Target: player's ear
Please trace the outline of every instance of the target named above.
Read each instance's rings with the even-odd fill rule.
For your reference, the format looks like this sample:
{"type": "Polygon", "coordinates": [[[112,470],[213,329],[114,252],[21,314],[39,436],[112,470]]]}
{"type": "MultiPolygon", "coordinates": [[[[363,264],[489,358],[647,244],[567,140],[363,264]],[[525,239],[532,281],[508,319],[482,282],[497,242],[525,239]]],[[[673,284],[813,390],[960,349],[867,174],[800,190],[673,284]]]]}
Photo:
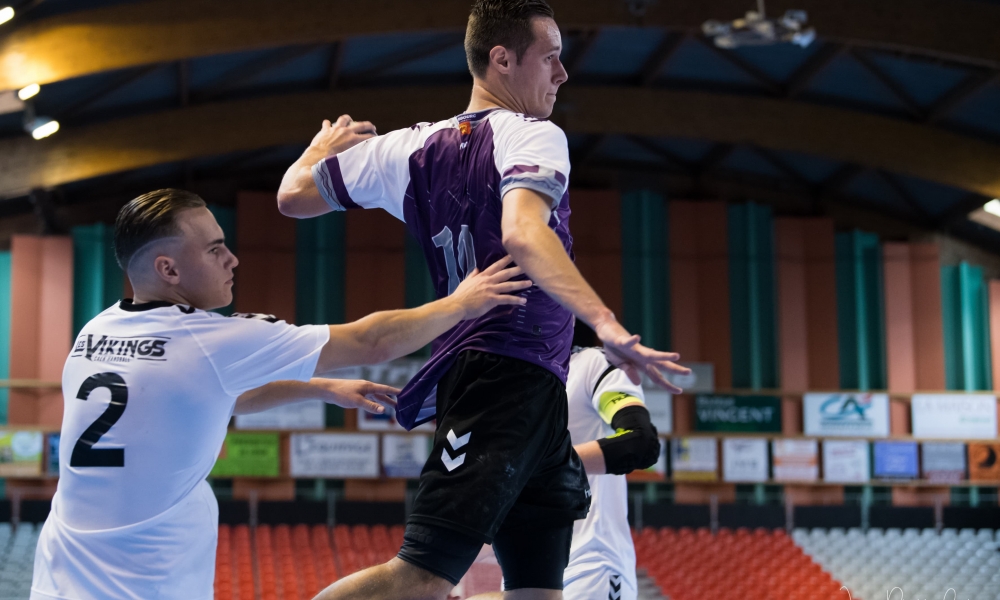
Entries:
{"type": "Polygon", "coordinates": [[[510,53],[502,46],[495,46],[490,52],[490,61],[491,65],[504,75],[509,74],[510,70],[510,53]]]}
{"type": "Polygon", "coordinates": [[[161,255],[155,258],[153,266],[156,274],[161,280],[169,284],[175,285],[180,282],[180,276],[176,262],[172,257],[161,255]]]}

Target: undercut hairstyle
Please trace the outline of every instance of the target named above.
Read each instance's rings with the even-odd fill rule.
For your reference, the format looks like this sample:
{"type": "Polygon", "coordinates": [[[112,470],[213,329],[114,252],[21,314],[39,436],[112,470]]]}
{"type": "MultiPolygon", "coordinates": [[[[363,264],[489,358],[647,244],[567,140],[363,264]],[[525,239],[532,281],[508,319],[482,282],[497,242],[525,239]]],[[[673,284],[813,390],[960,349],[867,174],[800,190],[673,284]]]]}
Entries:
{"type": "Polygon", "coordinates": [[[121,268],[127,272],[129,263],[136,252],[149,243],[158,239],[179,235],[180,230],[176,222],[177,215],[185,209],[206,207],[205,201],[196,194],[187,191],[167,188],[149,192],[130,201],[120,209],[115,223],[114,247],[116,260],[121,268]]]}
{"type": "Polygon", "coordinates": [[[554,12],[545,0],[475,0],[471,10],[464,44],[469,68],[474,77],[484,78],[490,62],[490,51],[497,46],[501,46],[516,53],[517,65],[521,63],[524,53],[534,40],[532,25],[532,19],[538,17],[554,18],[554,12]]]}

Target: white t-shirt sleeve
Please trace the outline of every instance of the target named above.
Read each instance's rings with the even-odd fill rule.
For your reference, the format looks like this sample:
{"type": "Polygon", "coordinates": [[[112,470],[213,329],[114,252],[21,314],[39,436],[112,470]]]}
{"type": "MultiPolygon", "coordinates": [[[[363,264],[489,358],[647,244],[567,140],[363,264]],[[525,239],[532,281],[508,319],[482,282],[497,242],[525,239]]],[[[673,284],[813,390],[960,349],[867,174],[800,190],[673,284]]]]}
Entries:
{"type": "Polygon", "coordinates": [[[312,167],[313,179],[321,195],[334,211],[362,208],[383,208],[399,220],[403,220],[403,199],[410,181],[409,158],[421,145],[421,135],[426,124],[420,124],[413,127],[394,131],[382,136],[373,137],[335,156],[321,160],[312,167]]]}
{"type": "Polygon", "coordinates": [[[525,188],[535,191],[550,199],[552,209],[559,205],[568,187],[570,164],[567,140],[563,131],[554,123],[511,113],[502,113],[490,120],[494,125],[494,157],[497,169],[501,176],[500,187],[501,199],[512,189],[525,188]]]}
{"type": "Polygon", "coordinates": [[[283,380],[308,381],[313,375],[322,349],[329,339],[329,328],[324,325],[293,326],[283,321],[265,320],[261,318],[236,316],[229,317],[207,314],[199,319],[185,319],[185,325],[197,342],[215,370],[225,392],[233,397],[274,381],[283,380]]]}
{"type": "Polygon", "coordinates": [[[631,382],[626,373],[620,369],[611,367],[601,351],[595,350],[601,357],[601,364],[593,387],[592,402],[595,409],[600,414],[606,403],[623,394],[632,398],[644,402],[645,400],[642,387],[631,382]]]}

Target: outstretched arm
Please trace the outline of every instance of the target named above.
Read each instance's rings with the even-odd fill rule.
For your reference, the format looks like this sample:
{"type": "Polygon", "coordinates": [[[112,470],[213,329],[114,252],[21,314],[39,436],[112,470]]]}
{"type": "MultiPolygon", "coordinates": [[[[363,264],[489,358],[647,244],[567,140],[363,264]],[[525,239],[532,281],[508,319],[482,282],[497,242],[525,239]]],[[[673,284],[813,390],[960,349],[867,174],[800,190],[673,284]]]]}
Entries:
{"type": "Polygon", "coordinates": [[[309,218],[331,212],[332,208],[322,197],[313,179],[312,168],[319,161],[342,152],[375,135],[375,127],[369,122],[355,122],[347,115],[343,115],[334,123],[324,119],[321,128],[300,158],[286,171],[279,188],[277,198],[279,210],[284,215],[297,218],[309,218]]]}
{"type": "Polygon", "coordinates": [[[238,397],[233,414],[249,414],[261,412],[277,407],[313,399],[320,399],[327,403],[347,408],[356,408],[375,413],[383,413],[385,404],[394,408],[396,402],[391,396],[399,393],[398,389],[388,386],[360,380],[344,380],[313,378],[309,382],[293,381],[276,381],[242,394],[238,397]]]}
{"type": "Polygon", "coordinates": [[[504,247],[529,277],[544,291],[594,329],[604,345],[610,361],[627,373],[634,383],[640,383],[641,373],[645,373],[660,386],[675,393],[683,391],[667,381],[662,372],[689,373],[688,369],[673,363],[679,359],[679,354],[655,351],[639,344],[639,337],[631,335],[616,320],[614,315],[580,273],[569,257],[557,235],[548,225],[551,214],[549,199],[535,191],[525,188],[514,188],[503,197],[502,230],[504,247]]]}
{"type": "Polygon", "coordinates": [[[348,324],[330,326],[330,340],[322,349],[315,373],[320,374],[348,366],[380,363],[409,354],[421,348],[462,321],[479,317],[498,305],[520,305],[525,303],[525,299],[514,294],[531,286],[531,281],[508,281],[524,272],[518,267],[506,268],[513,260],[508,256],[491,265],[482,272],[474,270],[450,296],[413,309],[378,312],[348,324]]]}

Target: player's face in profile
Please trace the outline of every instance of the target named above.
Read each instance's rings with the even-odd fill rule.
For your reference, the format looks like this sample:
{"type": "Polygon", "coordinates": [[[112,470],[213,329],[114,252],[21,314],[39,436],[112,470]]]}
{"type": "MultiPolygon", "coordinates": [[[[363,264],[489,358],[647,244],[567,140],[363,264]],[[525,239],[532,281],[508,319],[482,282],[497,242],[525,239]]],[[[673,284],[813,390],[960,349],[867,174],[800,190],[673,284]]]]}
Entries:
{"type": "Polygon", "coordinates": [[[232,301],[233,271],[238,264],[237,258],[225,245],[223,231],[210,211],[206,207],[188,209],[177,216],[177,223],[183,234],[182,246],[177,257],[177,265],[180,276],[179,287],[183,289],[185,296],[195,307],[206,310],[228,306],[232,301]]]}
{"type": "Polygon", "coordinates": [[[513,91],[529,116],[540,118],[546,118],[551,115],[559,87],[567,80],[568,75],[560,60],[562,46],[559,28],[553,19],[539,17],[532,20],[534,40],[525,52],[519,64],[515,62],[511,67],[511,80],[513,91]]]}

